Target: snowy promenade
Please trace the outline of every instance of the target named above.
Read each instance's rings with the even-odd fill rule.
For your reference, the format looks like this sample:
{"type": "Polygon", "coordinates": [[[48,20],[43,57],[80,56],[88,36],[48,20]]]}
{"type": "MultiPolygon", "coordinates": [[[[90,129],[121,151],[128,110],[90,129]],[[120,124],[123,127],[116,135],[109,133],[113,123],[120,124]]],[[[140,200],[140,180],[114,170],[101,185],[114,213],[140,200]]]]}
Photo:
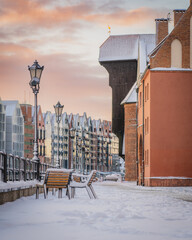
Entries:
{"type": "Polygon", "coordinates": [[[192,239],[192,187],[184,188],[151,188],[135,186],[135,183],[122,183],[104,182],[94,184],[94,188],[99,198],[95,200],[90,200],[85,189],[77,189],[77,193],[75,199],[70,200],[65,196],[61,199],[53,196],[49,192],[49,199],[43,200],[43,194],[40,195],[40,199],[36,201],[35,196],[23,198],[0,206],[0,240],[25,240],[57,240],[115,240],[161,240],[192,239]]]}

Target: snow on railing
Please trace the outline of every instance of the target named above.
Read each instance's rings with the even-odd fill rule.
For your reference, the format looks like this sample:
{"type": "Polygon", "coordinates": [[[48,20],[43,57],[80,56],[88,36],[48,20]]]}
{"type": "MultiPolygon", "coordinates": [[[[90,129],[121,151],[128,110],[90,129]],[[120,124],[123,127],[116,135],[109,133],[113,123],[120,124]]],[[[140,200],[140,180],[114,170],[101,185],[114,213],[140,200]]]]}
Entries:
{"type": "MultiPolygon", "coordinates": [[[[37,170],[38,164],[30,159],[17,156],[13,156],[12,154],[7,154],[1,151],[0,152],[0,180],[1,182],[14,181],[30,181],[36,179],[37,179],[37,170]]],[[[40,163],[40,176],[44,176],[45,173],[47,168],[53,167],[54,166],[44,163],[40,163]]]]}

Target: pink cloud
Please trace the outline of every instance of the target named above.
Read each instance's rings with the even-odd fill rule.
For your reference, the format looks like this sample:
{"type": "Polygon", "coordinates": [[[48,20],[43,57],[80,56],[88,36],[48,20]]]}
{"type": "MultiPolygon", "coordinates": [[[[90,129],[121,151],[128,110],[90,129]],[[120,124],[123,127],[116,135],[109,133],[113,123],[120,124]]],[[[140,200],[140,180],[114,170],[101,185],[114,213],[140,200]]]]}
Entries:
{"type": "Polygon", "coordinates": [[[58,24],[66,22],[75,21],[82,21],[91,23],[93,22],[97,23],[102,24],[110,23],[114,25],[131,25],[145,22],[150,19],[154,19],[158,14],[160,10],[155,10],[151,8],[147,8],[143,7],[137,9],[131,10],[126,10],[122,8],[112,5],[112,7],[107,9],[108,11],[102,13],[99,6],[98,9],[92,1],[92,5],[89,1],[84,1],[79,3],[75,5],[65,6],[48,9],[43,5],[39,5],[39,3],[34,1],[26,0],[22,0],[14,1],[8,0],[2,5],[3,13],[0,17],[1,24],[5,23],[8,24],[19,24],[28,23],[36,25],[40,27],[45,27],[49,28],[58,24]]]}
{"type": "Polygon", "coordinates": [[[45,65],[40,85],[40,91],[38,97],[38,101],[44,112],[50,109],[53,113],[53,106],[59,99],[65,106],[65,111],[69,112],[80,113],[87,112],[87,114],[97,118],[107,119],[110,120],[111,116],[111,90],[108,86],[108,78],[102,78],[100,72],[101,68],[99,65],[95,67],[91,67],[81,61],[77,61],[77,55],[65,54],[58,54],[43,56],[38,56],[37,52],[33,51],[30,49],[19,46],[15,44],[0,44],[0,64],[1,68],[0,89],[1,100],[16,99],[23,103],[25,97],[29,103],[33,104],[33,95],[29,85],[30,77],[27,66],[32,65],[36,57],[40,65],[45,65]],[[11,55],[3,54],[9,50],[12,54],[11,55]]]}

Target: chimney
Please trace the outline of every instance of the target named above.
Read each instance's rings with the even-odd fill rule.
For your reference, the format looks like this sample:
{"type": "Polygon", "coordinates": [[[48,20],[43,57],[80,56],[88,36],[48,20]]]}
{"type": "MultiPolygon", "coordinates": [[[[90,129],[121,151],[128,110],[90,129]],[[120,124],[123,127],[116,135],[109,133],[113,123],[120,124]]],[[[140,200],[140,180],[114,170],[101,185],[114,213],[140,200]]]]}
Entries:
{"type": "Polygon", "coordinates": [[[185,12],[187,10],[181,9],[176,9],[172,11],[174,12],[174,26],[176,26],[176,25],[185,12]]]}
{"type": "Polygon", "coordinates": [[[155,19],[156,23],[156,45],[158,45],[168,34],[168,19],[160,18],[162,19],[155,19]]]}

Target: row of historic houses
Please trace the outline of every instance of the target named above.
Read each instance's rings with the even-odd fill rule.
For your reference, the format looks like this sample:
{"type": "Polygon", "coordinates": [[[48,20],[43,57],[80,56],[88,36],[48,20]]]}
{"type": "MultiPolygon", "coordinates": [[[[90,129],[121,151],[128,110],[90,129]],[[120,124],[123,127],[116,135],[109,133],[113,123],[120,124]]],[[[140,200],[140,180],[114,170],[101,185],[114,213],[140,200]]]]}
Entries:
{"type": "Polygon", "coordinates": [[[114,132],[120,135],[120,146],[123,150],[119,150],[125,157],[125,179],[131,181],[137,181],[138,185],[151,186],[192,186],[192,127],[191,123],[192,111],[192,97],[191,93],[192,89],[192,1],[190,1],[190,5],[187,10],[177,9],[173,11],[174,19],[174,29],[169,34],[168,29],[170,18],[166,18],[155,19],[156,27],[156,34],[142,34],[115,36],[110,36],[103,44],[100,48],[100,55],[99,60],[101,65],[105,67],[109,73],[109,80],[113,93],[113,115],[112,123],[114,132]]]}
{"type": "MultiPolygon", "coordinates": [[[[38,151],[38,155],[41,163],[46,163],[56,167],[58,157],[60,162],[60,166],[64,168],[72,168],[82,172],[88,172],[93,169],[101,171],[109,171],[113,170],[113,161],[116,160],[118,155],[119,141],[116,135],[112,133],[111,122],[107,121],[95,120],[87,117],[85,112],[83,116],[71,114],[63,113],[59,125],[56,120],[56,115],[48,111],[46,113],[42,113],[41,106],[38,106],[37,111],[38,151]]],[[[21,104],[17,101],[4,101],[0,100],[0,151],[17,156],[33,159],[34,141],[34,107],[29,104],[21,104]]]]}

